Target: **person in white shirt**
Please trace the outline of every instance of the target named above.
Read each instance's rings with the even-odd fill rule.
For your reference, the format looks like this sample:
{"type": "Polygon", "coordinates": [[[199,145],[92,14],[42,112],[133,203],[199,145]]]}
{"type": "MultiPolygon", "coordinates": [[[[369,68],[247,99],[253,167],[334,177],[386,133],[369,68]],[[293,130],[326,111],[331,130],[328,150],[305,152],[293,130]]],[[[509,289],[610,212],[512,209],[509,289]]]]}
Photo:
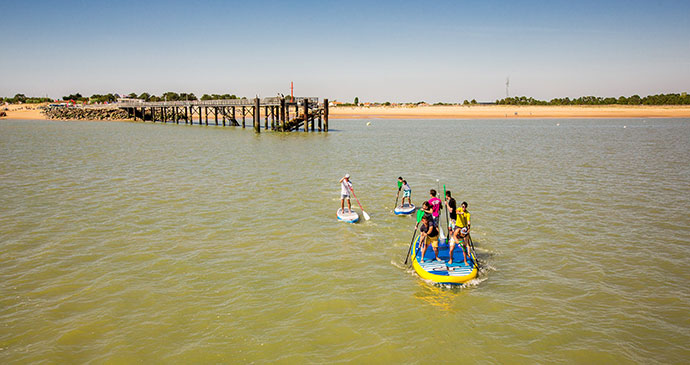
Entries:
{"type": "Polygon", "coordinates": [[[344,207],[344,202],[346,198],[347,200],[348,208],[348,212],[351,212],[351,208],[350,193],[353,189],[352,184],[349,179],[351,175],[347,174],[342,178],[340,179],[341,189],[341,209],[345,214],[344,207]]]}

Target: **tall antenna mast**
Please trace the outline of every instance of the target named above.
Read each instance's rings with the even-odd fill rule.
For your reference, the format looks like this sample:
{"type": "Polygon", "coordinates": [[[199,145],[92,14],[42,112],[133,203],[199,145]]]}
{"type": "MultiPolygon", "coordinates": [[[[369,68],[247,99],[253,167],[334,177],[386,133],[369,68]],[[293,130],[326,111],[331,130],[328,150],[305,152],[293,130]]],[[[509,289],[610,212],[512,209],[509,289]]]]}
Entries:
{"type": "Polygon", "coordinates": [[[505,82],[506,88],[506,98],[510,97],[509,96],[509,88],[510,80],[509,75],[506,79],[506,84],[505,82]]]}

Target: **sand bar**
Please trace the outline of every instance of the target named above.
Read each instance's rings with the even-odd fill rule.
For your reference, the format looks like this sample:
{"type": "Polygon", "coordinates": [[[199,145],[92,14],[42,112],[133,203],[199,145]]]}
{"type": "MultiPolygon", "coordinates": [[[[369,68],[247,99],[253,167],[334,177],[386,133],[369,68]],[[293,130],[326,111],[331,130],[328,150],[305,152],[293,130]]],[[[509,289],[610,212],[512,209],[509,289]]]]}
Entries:
{"type": "MultiPolygon", "coordinates": [[[[330,107],[329,112],[330,119],[488,119],[511,118],[690,118],[690,106],[620,106],[616,105],[608,106],[514,106],[492,105],[479,105],[477,106],[424,106],[408,107],[404,106],[390,107],[330,107]]],[[[39,108],[40,104],[27,104],[23,105],[2,105],[0,109],[8,115],[0,119],[15,119],[24,120],[47,119],[41,112],[39,108]]]]}
{"type": "Polygon", "coordinates": [[[330,107],[329,112],[330,119],[469,119],[524,118],[690,118],[690,106],[620,106],[616,105],[608,106],[514,106],[492,105],[479,105],[477,106],[428,106],[406,107],[330,107]]]}

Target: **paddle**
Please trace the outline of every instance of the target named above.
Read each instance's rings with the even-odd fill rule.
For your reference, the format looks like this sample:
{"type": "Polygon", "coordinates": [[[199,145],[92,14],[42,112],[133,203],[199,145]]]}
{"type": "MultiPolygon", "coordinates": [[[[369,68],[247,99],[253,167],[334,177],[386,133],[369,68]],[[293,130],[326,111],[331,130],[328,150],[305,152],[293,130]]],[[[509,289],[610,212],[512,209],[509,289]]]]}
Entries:
{"type": "MultiPolygon", "coordinates": [[[[446,224],[447,231],[447,235],[450,236],[449,231],[450,226],[449,213],[449,208],[447,205],[445,212],[446,210],[447,226],[446,224]]],[[[444,198],[444,202],[446,198],[446,187],[444,183],[443,188],[444,186],[444,192],[443,194],[444,198]]]]}
{"type": "Polygon", "coordinates": [[[368,214],[366,213],[362,207],[362,206],[358,199],[354,193],[354,191],[348,187],[348,188],[352,194],[355,198],[362,211],[363,215],[365,219],[366,220],[370,220],[370,218],[368,214]]]}
{"type": "Polygon", "coordinates": [[[415,230],[414,230],[413,234],[405,261],[406,266],[411,252],[412,246],[414,242],[415,236],[418,229],[419,224],[421,221],[422,216],[423,218],[424,213],[422,210],[418,210],[417,213],[417,222],[415,226],[415,230]]]}
{"type": "Polygon", "coordinates": [[[467,232],[466,239],[468,240],[471,251],[471,255],[473,260],[473,266],[477,268],[478,271],[479,269],[479,265],[476,253],[471,236],[469,232],[467,232]]]}
{"type": "Polygon", "coordinates": [[[396,199],[395,206],[393,207],[397,207],[397,203],[402,186],[402,182],[398,180],[397,182],[398,186],[398,191],[396,195],[396,199]]]}

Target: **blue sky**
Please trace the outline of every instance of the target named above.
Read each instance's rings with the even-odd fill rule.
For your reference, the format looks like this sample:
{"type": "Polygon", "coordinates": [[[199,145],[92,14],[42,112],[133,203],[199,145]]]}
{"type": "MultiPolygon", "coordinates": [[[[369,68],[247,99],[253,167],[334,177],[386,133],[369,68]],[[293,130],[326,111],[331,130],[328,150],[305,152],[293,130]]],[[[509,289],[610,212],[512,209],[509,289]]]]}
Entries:
{"type": "Polygon", "coordinates": [[[350,101],[357,95],[361,101],[399,101],[456,102],[468,99],[490,101],[505,97],[505,80],[510,76],[510,94],[546,99],[557,97],[643,95],[690,91],[690,1],[377,1],[196,1],[0,1],[0,96],[27,95],[57,97],[80,91],[84,96],[96,93],[164,92],[227,93],[250,97],[288,94],[291,80],[295,82],[295,94],[350,101]]]}

